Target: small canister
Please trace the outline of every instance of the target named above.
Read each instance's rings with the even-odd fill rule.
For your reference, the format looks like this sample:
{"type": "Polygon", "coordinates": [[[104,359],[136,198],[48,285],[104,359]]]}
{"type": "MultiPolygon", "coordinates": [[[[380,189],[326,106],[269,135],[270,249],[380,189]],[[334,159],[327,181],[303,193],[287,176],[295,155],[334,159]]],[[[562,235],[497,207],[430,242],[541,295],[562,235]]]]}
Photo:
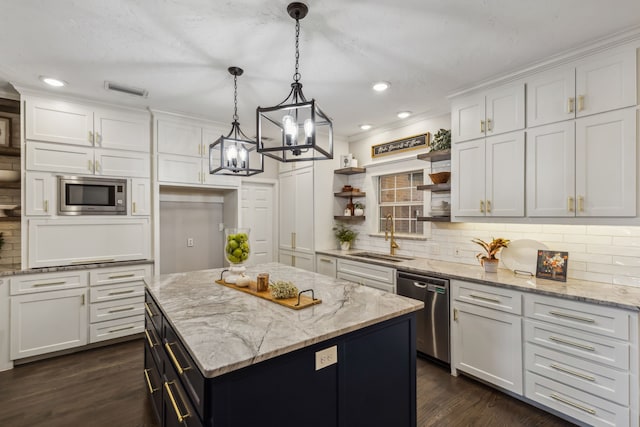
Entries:
{"type": "Polygon", "coordinates": [[[257,275],[257,291],[260,292],[267,291],[268,289],[269,278],[269,274],[267,273],[261,273],[257,275]]]}

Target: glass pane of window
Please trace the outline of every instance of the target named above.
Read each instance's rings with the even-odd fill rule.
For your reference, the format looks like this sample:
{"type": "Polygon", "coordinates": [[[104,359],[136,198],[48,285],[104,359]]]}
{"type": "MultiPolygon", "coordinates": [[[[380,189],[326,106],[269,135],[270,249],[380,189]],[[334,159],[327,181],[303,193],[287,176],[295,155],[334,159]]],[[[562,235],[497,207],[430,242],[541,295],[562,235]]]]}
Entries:
{"type": "Polygon", "coordinates": [[[408,206],[396,206],[395,213],[395,218],[400,219],[406,219],[410,218],[410,207],[408,206]]]}
{"type": "Polygon", "coordinates": [[[423,227],[424,223],[419,221],[412,221],[412,232],[419,234],[423,234],[423,227]]]}
{"type": "Polygon", "coordinates": [[[392,190],[381,190],[380,195],[380,201],[381,203],[385,203],[394,202],[395,200],[395,190],[391,189],[392,190]]]}
{"type": "Polygon", "coordinates": [[[396,188],[407,188],[411,187],[411,175],[410,173],[408,174],[398,174],[396,177],[396,188]]]}
{"type": "Polygon", "coordinates": [[[396,192],[396,202],[410,202],[411,200],[411,188],[405,188],[403,189],[397,189],[396,192]]]}
{"type": "Polygon", "coordinates": [[[412,205],[410,208],[411,212],[411,216],[410,217],[414,219],[420,216],[424,216],[422,214],[422,209],[423,209],[422,205],[412,205]]]}
{"type": "Polygon", "coordinates": [[[396,220],[395,223],[395,232],[398,233],[409,233],[410,231],[410,224],[409,226],[410,221],[408,220],[396,220]]]}
{"type": "Polygon", "coordinates": [[[384,176],[380,177],[380,189],[382,190],[387,189],[391,189],[395,188],[395,175],[386,175],[388,176],[384,176]]]}

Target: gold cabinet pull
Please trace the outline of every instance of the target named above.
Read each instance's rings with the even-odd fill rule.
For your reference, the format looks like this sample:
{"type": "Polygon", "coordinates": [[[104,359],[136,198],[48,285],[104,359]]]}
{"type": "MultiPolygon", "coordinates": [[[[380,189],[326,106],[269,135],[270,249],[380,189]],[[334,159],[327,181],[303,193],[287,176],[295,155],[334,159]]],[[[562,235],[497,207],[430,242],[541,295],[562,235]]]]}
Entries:
{"type": "Polygon", "coordinates": [[[68,283],[65,281],[56,281],[54,282],[45,282],[35,283],[31,286],[35,287],[46,286],[62,285],[68,283]]]}
{"type": "Polygon", "coordinates": [[[84,294],[82,294],[81,303],[82,306],[84,306],[86,302],[86,295],[84,294]]]}
{"type": "Polygon", "coordinates": [[[173,407],[177,417],[179,423],[183,422],[185,417],[186,418],[190,416],[188,412],[184,415],[182,415],[172,392],[169,386],[169,384],[174,384],[173,382],[169,383],[165,381],[164,385],[173,407]]]}
{"type": "Polygon", "coordinates": [[[578,196],[577,200],[578,202],[578,208],[579,212],[584,212],[584,197],[582,196],[578,196]]]}
{"type": "Polygon", "coordinates": [[[480,212],[482,213],[486,212],[485,211],[484,201],[482,199],[480,202],[480,212]]]}
{"type": "Polygon", "coordinates": [[[586,407],[577,403],[571,401],[563,397],[562,397],[555,393],[550,393],[550,397],[556,400],[583,411],[588,413],[592,415],[596,415],[596,411],[594,409],[586,407]]]}
{"type": "Polygon", "coordinates": [[[295,232],[292,233],[293,237],[293,249],[295,249],[297,245],[297,236],[295,232]]]}
{"type": "Polygon", "coordinates": [[[130,289],[122,291],[117,291],[109,292],[108,295],[109,296],[126,294],[135,292],[135,290],[133,289],[130,289]]]}
{"type": "Polygon", "coordinates": [[[44,212],[48,212],[49,206],[49,202],[48,200],[44,200],[44,212]]]}
{"type": "Polygon", "coordinates": [[[166,342],[164,346],[168,353],[175,367],[180,375],[181,375],[185,372],[184,371],[189,369],[189,367],[187,367],[183,368],[178,361],[173,351],[172,351],[170,343],[166,342]]]}
{"type": "Polygon", "coordinates": [[[131,329],[135,328],[134,327],[133,325],[129,325],[121,328],[110,329],[109,332],[110,333],[112,333],[126,330],[131,329]]]}
{"type": "Polygon", "coordinates": [[[491,119],[487,119],[486,124],[487,130],[488,132],[492,132],[493,130],[493,123],[491,119]]]}
{"type": "Polygon", "coordinates": [[[595,347],[579,343],[578,343],[561,338],[553,336],[548,337],[552,341],[578,348],[594,352],[597,351],[595,347]]]}
{"type": "Polygon", "coordinates": [[[150,318],[154,317],[154,313],[151,310],[147,302],[144,303],[144,304],[146,312],[147,312],[150,318]]]}
{"type": "Polygon", "coordinates": [[[491,207],[491,202],[492,201],[488,200],[486,202],[486,212],[489,213],[490,213],[492,208],[491,207]]]}
{"type": "Polygon", "coordinates": [[[102,143],[102,137],[100,133],[99,132],[95,132],[95,143],[101,145],[102,143]]]}
{"type": "Polygon", "coordinates": [[[578,102],[577,111],[583,111],[584,109],[585,100],[585,96],[583,95],[579,95],[578,98],[578,102]]]}
{"type": "Polygon", "coordinates": [[[587,323],[595,323],[595,320],[591,318],[588,318],[565,313],[556,311],[550,311],[549,314],[559,317],[575,320],[587,323]]]}
{"type": "Polygon", "coordinates": [[[453,315],[453,319],[454,321],[458,321],[458,309],[456,308],[454,308],[453,315]]]}
{"type": "Polygon", "coordinates": [[[116,279],[123,278],[134,277],[135,275],[135,273],[125,273],[127,274],[111,275],[107,278],[110,279],[116,279]]]}
{"type": "Polygon", "coordinates": [[[574,104],[575,100],[573,97],[569,97],[568,99],[567,108],[567,113],[573,113],[574,111],[574,104]]]}
{"type": "Polygon", "coordinates": [[[134,202],[136,201],[132,202],[132,213],[136,213],[136,202],[134,202]]]}
{"type": "Polygon", "coordinates": [[[331,263],[332,261],[331,259],[325,258],[320,258],[321,263],[322,262],[331,263]]]}
{"type": "Polygon", "coordinates": [[[108,310],[108,313],[116,313],[121,312],[134,310],[135,307],[130,307],[132,306],[118,309],[114,309],[108,310]]]}
{"type": "Polygon", "coordinates": [[[472,298],[493,303],[500,304],[501,302],[499,299],[487,297],[475,294],[470,294],[469,296],[472,298]]]}
{"type": "Polygon", "coordinates": [[[570,196],[569,196],[567,200],[567,208],[569,212],[574,212],[574,198],[570,196]]]}
{"type": "Polygon", "coordinates": [[[158,391],[158,388],[153,388],[152,384],[151,383],[150,378],[148,373],[149,369],[144,369],[144,373],[148,387],[150,394],[152,394],[156,391],[158,391]]]}
{"type": "Polygon", "coordinates": [[[95,172],[101,172],[101,167],[100,162],[96,160],[95,163],[95,172]]]}
{"type": "Polygon", "coordinates": [[[552,363],[550,367],[559,371],[590,381],[595,382],[596,378],[592,376],[588,375],[569,369],[566,368],[562,366],[552,363]]]}
{"type": "Polygon", "coordinates": [[[88,131],[88,142],[89,142],[93,143],[94,142],[93,133],[92,131],[88,131]]]}
{"type": "Polygon", "coordinates": [[[149,344],[150,348],[152,348],[156,345],[155,344],[152,340],[150,336],[149,332],[146,328],[144,332],[146,337],[146,338],[149,344]]]}
{"type": "Polygon", "coordinates": [[[486,121],[482,120],[480,122],[480,132],[483,133],[485,132],[485,122],[486,121]]]}

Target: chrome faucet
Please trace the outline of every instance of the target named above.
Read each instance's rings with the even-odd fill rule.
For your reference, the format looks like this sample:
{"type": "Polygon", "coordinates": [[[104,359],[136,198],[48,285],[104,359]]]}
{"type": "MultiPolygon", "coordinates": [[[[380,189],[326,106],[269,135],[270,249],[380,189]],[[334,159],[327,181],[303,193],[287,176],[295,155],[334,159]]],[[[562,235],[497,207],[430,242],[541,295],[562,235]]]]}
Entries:
{"type": "Polygon", "coordinates": [[[399,246],[396,242],[394,236],[394,227],[393,218],[391,214],[386,215],[385,230],[385,241],[389,240],[388,235],[389,230],[391,234],[390,243],[390,255],[395,256],[395,250],[399,248],[399,246]]]}

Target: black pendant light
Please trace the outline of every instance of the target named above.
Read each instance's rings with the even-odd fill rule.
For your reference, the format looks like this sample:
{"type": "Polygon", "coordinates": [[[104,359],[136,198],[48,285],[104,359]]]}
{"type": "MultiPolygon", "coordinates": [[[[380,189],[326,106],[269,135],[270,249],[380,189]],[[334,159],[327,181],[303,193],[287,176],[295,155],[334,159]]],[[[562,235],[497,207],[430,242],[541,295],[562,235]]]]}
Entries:
{"type": "Polygon", "coordinates": [[[243,70],[238,67],[230,67],[228,70],[230,74],[234,76],[234,112],[232,126],[230,133],[226,136],[222,136],[216,141],[209,146],[209,173],[222,175],[245,176],[255,175],[264,171],[263,156],[257,152],[257,143],[249,139],[242,131],[238,122],[237,101],[237,77],[243,74],[243,70]]]}
{"type": "Polygon", "coordinates": [[[296,21],[295,46],[295,71],[289,95],[279,104],[273,107],[257,107],[257,134],[258,152],[282,162],[290,162],[333,159],[333,131],[331,119],[319,108],[314,99],[308,102],[302,91],[301,76],[299,72],[299,40],[300,26],[299,21],[307,15],[308,7],[304,4],[297,1],[288,5],[287,12],[296,21]]]}

